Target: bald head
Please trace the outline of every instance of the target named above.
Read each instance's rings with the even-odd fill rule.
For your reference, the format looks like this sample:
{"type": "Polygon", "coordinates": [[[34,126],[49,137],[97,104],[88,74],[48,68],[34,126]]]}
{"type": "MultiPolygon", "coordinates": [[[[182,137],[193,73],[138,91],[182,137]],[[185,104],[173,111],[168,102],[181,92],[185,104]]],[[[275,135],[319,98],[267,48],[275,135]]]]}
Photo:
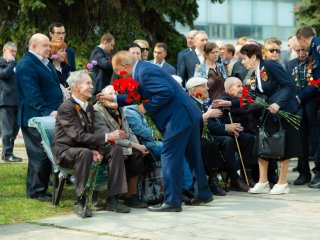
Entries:
{"type": "Polygon", "coordinates": [[[29,50],[33,51],[35,53],[44,58],[48,58],[50,53],[50,43],[49,39],[46,35],[39,33],[33,34],[29,41],[29,50]]]}
{"type": "Polygon", "coordinates": [[[125,71],[129,74],[131,74],[133,67],[136,61],[136,59],[134,55],[128,51],[119,51],[113,56],[112,61],[112,65],[114,70],[118,75],[121,71],[125,71]]]}
{"type": "Polygon", "coordinates": [[[224,84],[225,92],[231,96],[236,97],[240,97],[242,94],[242,88],[243,90],[242,82],[239,78],[235,77],[230,77],[226,79],[224,84]]]}
{"type": "Polygon", "coordinates": [[[195,34],[194,39],[195,47],[199,50],[197,51],[203,52],[204,50],[203,51],[204,46],[208,41],[208,36],[206,32],[204,31],[199,31],[195,34]]]}

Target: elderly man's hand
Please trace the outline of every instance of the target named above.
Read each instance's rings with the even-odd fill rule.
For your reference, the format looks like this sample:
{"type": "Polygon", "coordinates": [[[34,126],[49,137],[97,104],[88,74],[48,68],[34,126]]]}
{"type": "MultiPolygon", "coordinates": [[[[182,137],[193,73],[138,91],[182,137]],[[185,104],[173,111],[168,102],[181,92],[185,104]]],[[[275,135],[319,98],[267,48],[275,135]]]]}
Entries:
{"type": "Polygon", "coordinates": [[[232,105],[231,101],[224,100],[220,99],[216,99],[218,100],[214,100],[211,105],[211,106],[215,108],[224,107],[230,107],[232,105]]]}
{"type": "Polygon", "coordinates": [[[105,99],[103,100],[114,101],[114,97],[115,95],[113,93],[109,92],[105,92],[103,93],[99,93],[96,95],[96,99],[99,101],[105,99]]]}
{"type": "Polygon", "coordinates": [[[101,162],[103,160],[103,156],[97,151],[96,150],[92,150],[93,158],[94,161],[98,161],[101,162]]]}
{"type": "Polygon", "coordinates": [[[142,152],[144,157],[146,155],[149,154],[149,152],[146,146],[136,143],[132,142],[130,143],[132,147],[142,152]]]}
{"type": "Polygon", "coordinates": [[[237,136],[239,136],[239,133],[243,131],[243,128],[240,123],[233,123],[231,124],[226,124],[226,131],[231,134],[233,134],[237,136]]]}
{"type": "Polygon", "coordinates": [[[137,108],[139,112],[140,113],[144,115],[147,111],[145,109],[143,105],[144,104],[139,104],[137,107],[137,108]]]}
{"type": "Polygon", "coordinates": [[[222,115],[222,111],[219,109],[209,108],[206,113],[203,114],[203,118],[204,124],[207,124],[207,122],[209,118],[220,117],[222,115]]]}
{"type": "Polygon", "coordinates": [[[56,117],[57,113],[57,111],[52,111],[50,114],[50,116],[56,117]]]}
{"type": "Polygon", "coordinates": [[[124,139],[126,138],[126,133],[122,130],[117,130],[113,132],[107,134],[107,137],[108,141],[112,141],[124,139]]]}

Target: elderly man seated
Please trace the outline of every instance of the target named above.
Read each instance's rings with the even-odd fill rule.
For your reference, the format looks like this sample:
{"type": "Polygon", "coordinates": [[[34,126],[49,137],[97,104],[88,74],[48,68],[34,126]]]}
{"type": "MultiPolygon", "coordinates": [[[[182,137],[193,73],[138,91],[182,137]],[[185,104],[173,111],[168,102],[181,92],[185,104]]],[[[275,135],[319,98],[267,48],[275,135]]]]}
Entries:
{"type": "MultiPolygon", "coordinates": [[[[126,157],[125,162],[126,172],[128,184],[128,192],[124,201],[124,204],[130,207],[135,208],[146,208],[147,204],[139,200],[137,196],[137,185],[139,178],[144,171],[144,158],[149,152],[146,146],[140,144],[136,137],[131,130],[127,121],[122,112],[121,108],[118,109],[118,103],[102,99],[94,105],[95,113],[95,130],[98,132],[105,132],[118,130],[122,129],[126,132],[127,136],[125,139],[116,141],[116,145],[122,146],[124,154],[126,157]]],[[[112,85],[109,85],[102,90],[102,93],[109,95],[115,95],[116,93],[112,85]]]]}
{"type": "MultiPolygon", "coordinates": [[[[242,106],[236,104],[232,104],[230,111],[233,121],[240,123],[243,127],[243,133],[239,139],[239,143],[244,141],[243,145],[240,148],[244,157],[247,161],[245,163],[247,176],[248,174],[250,182],[250,186],[253,184],[252,173],[252,167],[257,165],[257,160],[258,158],[257,153],[257,149],[251,148],[252,147],[245,143],[255,137],[254,136],[258,134],[260,119],[260,117],[264,108],[263,106],[252,103],[253,104],[245,104],[242,106]]],[[[225,91],[221,98],[231,102],[236,103],[243,94],[243,90],[242,81],[238,78],[234,77],[230,77],[225,81],[224,88],[225,86],[225,91]]],[[[223,113],[225,114],[221,117],[225,123],[230,123],[230,118],[227,113],[223,113]]],[[[243,171],[241,175],[244,175],[243,171]]]]}
{"type": "Polygon", "coordinates": [[[77,199],[74,210],[77,215],[83,217],[92,217],[92,212],[89,208],[84,208],[85,202],[85,187],[88,177],[91,165],[93,161],[108,161],[107,169],[109,173],[108,184],[108,201],[119,209],[119,212],[129,212],[130,208],[110,200],[113,196],[127,192],[127,188],[126,177],[122,149],[117,146],[108,146],[103,157],[97,150],[98,147],[109,141],[123,139],[127,136],[124,131],[118,130],[112,132],[104,131],[94,131],[94,111],[93,106],[87,100],[92,97],[93,84],[91,79],[86,70],[80,70],[80,71],[72,72],[67,81],[71,89],[72,96],[59,107],[56,119],[55,133],[52,146],[53,155],[60,166],[68,168],[75,168],[76,188],[77,199]]]}
{"type": "MultiPolygon", "coordinates": [[[[239,165],[235,157],[236,146],[232,136],[228,134],[230,134],[238,136],[243,129],[239,123],[229,124],[224,124],[218,117],[222,114],[221,110],[209,108],[203,101],[208,99],[208,93],[207,80],[203,78],[199,77],[194,77],[189,79],[186,86],[190,94],[199,107],[203,114],[203,123],[207,125],[208,133],[216,142],[221,153],[225,161],[225,166],[230,177],[231,181],[231,189],[233,190],[246,192],[249,190],[249,186],[245,184],[237,172],[239,165]]],[[[209,182],[212,192],[215,193],[216,189],[216,169],[218,166],[215,159],[216,156],[212,156],[212,154],[208,154],[210,150],[210,146],[205,146],[209,148],[202,152],[206,153],[203,157],[205,162],[205,166],[207,174],[212,174],[211,176],[209,175],[209,182]],[[209,166],[209,160],[211,163],[209,166]]],[[[252,148],[253,143],[253,139],[252,142],[248,142],[252,148]]]]}

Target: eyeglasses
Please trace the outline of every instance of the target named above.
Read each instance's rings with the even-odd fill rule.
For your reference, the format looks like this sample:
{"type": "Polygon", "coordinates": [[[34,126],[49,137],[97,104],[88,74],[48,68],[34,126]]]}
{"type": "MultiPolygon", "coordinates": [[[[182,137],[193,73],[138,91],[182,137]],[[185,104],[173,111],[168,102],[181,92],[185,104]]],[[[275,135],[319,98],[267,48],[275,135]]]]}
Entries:
{"type": "Polygon", "coordinates": [[[54,34],[59,35],[66,35],[66,33],[64,32],[54,32],[54,34]]]}
{"type": "Polygon", "coordinates": [[[280,53],[281,52],[280,49],[269,49],[268,51],[271,53],[280,53]]]}
{"type": "Polygon", "coordinates": [[[148,48],[141,48],[141,51],[148,51],[150,49],[148,48]]]}

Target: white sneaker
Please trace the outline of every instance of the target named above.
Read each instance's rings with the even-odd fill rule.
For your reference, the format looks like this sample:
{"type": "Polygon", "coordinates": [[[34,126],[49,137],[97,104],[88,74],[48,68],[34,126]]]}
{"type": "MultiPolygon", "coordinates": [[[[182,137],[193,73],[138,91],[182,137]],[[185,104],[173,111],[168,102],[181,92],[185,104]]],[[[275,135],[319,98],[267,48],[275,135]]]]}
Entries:
{"type": "Polygon", "coordinates": [[[261,194],[265,193],[264,194],[269,192],[270,190],[269,182],[268,181],[264,183],[256,183],[254,187],[249,189],[249,191],[248,192],[252,194],[261,194]]]}
{"type": "Polygon", "coordinates": [[[288,186],[288,184],[275,184],[273,188],[270,192],[270,194],[277,195],[283,194],[287,194],[291,191],[290,190],[288,186]]]}

